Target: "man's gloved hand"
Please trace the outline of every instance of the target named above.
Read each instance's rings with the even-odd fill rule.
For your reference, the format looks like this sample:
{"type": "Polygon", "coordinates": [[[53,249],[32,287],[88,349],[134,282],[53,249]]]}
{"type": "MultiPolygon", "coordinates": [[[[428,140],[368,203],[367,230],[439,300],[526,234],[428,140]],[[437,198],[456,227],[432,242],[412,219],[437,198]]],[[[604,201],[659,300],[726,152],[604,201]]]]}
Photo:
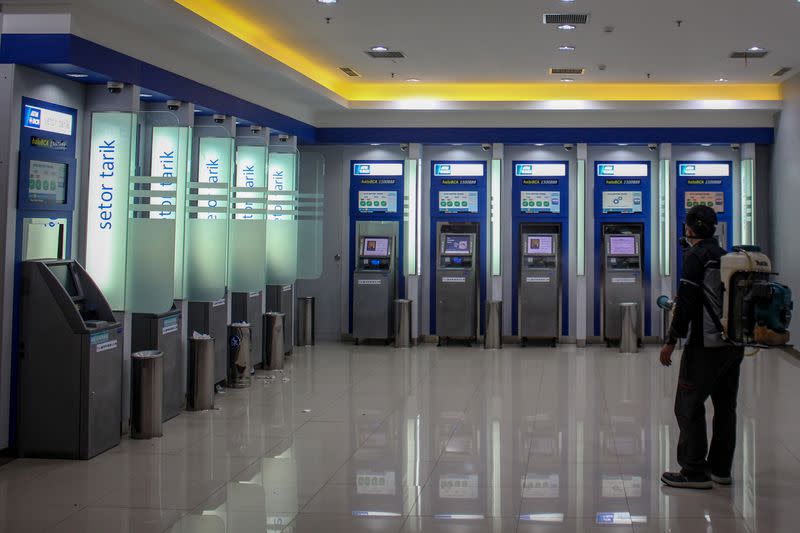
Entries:
{"type": "Polygon", "coordinates": [[[660,354],[660,361],[663,366],[667,367],[671,366],[672,362],[672,355],[675,348],[675,344],[663,344],[660,354]]]}

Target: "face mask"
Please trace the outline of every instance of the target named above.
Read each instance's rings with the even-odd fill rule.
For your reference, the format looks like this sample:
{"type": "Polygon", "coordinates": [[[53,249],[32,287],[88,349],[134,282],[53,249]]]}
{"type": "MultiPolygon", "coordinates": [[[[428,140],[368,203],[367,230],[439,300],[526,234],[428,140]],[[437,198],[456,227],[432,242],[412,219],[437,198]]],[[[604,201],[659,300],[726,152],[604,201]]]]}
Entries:
{"type": "Polygon", "coordinates": [[[691,244],[688,239],[686,235],[686,226],[687,225],[683,224],[682,229],[682,235],[679,241],[679,243],[681,247],[684,251],[690,248],[691,244]]]}

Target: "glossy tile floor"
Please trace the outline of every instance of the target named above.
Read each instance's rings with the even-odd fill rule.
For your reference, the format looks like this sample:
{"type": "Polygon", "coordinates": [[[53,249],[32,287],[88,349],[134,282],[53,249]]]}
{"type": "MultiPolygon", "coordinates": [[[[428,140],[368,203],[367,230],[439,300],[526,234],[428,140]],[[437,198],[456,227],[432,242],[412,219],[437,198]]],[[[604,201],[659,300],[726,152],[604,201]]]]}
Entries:
{"type": "Polygon", "coordinates": [[[635,356],[622,356],[604,348],[508,348],[498,351],[459,347],[401,349],[330,344],[296,351],[283,376],[267,380],[261,372],[250,388],[218,395],[216,411],[184,414],[164,425],[164,438],[147,441],[124,440],[120,446],[88,462],[17,460],[0,468],[0,531],[221,533],[290,532],[561,532],[584,531],[767,532],[796,531],[800,505],[800,361],[779,351],[766,352],[744,362],[740,396],[739,442],[732,487],[699,492],[663,488],[657,480],[665,467],[674,467],[676,428],[671,409],[678,367],[660,368],[653,346],[635,356]]]}

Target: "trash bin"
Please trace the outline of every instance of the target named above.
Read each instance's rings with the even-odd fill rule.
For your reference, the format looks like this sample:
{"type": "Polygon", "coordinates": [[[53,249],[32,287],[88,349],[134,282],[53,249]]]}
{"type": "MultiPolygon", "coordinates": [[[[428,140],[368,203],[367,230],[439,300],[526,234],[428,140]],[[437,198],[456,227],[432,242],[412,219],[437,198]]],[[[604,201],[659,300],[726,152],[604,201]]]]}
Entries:
{"type": "Polygon", "coordinates": [[[298,346],[313,346],[315,343],[315,335],[314,331],[315,327],[315,297],[301,297],[297,299],[297,327],[298,337],[297,341],[298,346]]]}
{"type": "Polygon", "coordinates": [[[262,355],[262,367],[266,370],[278,370],[283,369],[285,353],[284,348],[284,326],[285,314],[277,312],[268,312],[263,315],[263,331],[264,347],[262,355]]]}
{"type": "Polygon", "coordinates": [[[227,386],[230,388],[248,388],[251,384],[250,371],[251,333],[251,329],[249,323],[236,323],[228,326],[228,357],[227,386]]]}
{"type": "Polygon", "coordinates": [[[502,301],[487,301],[486,306],[486,319],[484,341],[484,349],[497,349],[502,348],[502,301]]]}
{"type": "Polygon", "coordinates": [[[162,436],[163,360],[163,352],[155,350],[135,352],[131,357],[131,388],[132,394],[131,411],[131,437],[135,439],[148,439],[162,436]]]}
{"type": "Polygon", "coordinates": [[[193,411],[214,409],[215,382],[214,378],[215,366],[215,359],[214,338],[209,336],[198,337],[194,336],[189,339],[189,347],[187,401],[187,410],[193,411]]]}
{"type": "Polygon", "coordinates": [[[620,340],[620,353],[638,353],[638,324],[639,320],[638,313],[638,303],[620,303],[620,310],[621,335],[620,340]]]}
{"type": "Polygon", "coordinates": [[[407,299],[398,299],[394,301],[395,308],[394,311],[395,318],[394,335],[394,345],[399,348],[411,346],[411,331],[412,309],[412,301],[407,299]]]}

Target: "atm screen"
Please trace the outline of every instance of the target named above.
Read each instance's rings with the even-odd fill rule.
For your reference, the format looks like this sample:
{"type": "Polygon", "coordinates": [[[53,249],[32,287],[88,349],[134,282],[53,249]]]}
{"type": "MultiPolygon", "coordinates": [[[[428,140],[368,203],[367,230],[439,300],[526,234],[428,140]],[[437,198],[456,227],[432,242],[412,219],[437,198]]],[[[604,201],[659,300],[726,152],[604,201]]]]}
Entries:
{"type": "Polygon", "coordinates": [[[67,163],[61,163],[36,160],[31,160],[29,167],[28,194],[28,200],[31,202],[51,204],[66,204],[66,187],[68,167],[67,163]]]}
{"type": "Polygon", "coordinates": [[[724,213],[724,192],[687,191],[685,194],[685,208],[688,210],[695,206],[704,205],[713,208],[718,213],[724,213]]]}
{"type": "Polygon", "coordinates": [[[449,255],[470,255],[472,252],[471,240],[470,235],[463,235],[447,234],[443,237],[445,238],[444,247],[444,254],[449,255]]]}
{"type": "Polygon", "coordinates": [[[389,238],[383,237],[365,237],[363,243],[362,256],[369,257],[389,257],[389,238]]]}
{"type": "Polygon", "coordinates": [[[63,264],[48,265],[48,267],[55,276],[61,285],[63,286],[70,297],[76,298],[80,296],[77,285],[76,285],[74,276],[69,264],[63,264]]]}
{"type": "Polygon", "coordinates": [[[610,236],[608,239],[608,255],[615,256],[638,256],[638,248],[635,236],[610,236]]]}
{"type": "Polygon", "coordinates": [[[549,235],[527,235],[526,255],[553,255],[553,237],[549,235]]]}

